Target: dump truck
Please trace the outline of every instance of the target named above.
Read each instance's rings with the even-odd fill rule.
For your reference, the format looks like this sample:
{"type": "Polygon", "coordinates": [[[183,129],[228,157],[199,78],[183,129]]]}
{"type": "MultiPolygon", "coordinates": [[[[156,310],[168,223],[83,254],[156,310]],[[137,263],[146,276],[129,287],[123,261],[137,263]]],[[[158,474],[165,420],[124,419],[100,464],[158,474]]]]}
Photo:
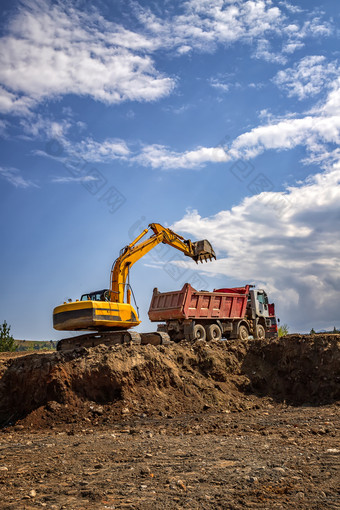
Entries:
{"type": "Polygon", "coordinates": [[[150,321],[159,323],[157,331],[167,333],[172,341],[200,339],[215,340],[234,338],[246,339],[251,335],[257,339],[262,339],[277,336],[277,329],[274,304],[269,304],[266,292],[260,289],[255,289],[251,284],[243,287],[216,289],[212,292],[196,290],[187,282],[180,291],[159,292],[157,288],[153,289],[153,294],[148,314],[150,321]]]}
{"type": "Polygon", "coordinates": [[[130,329],[140,324],[137,306],[133,307],[131,303],[132,289],[130,283],[130,272],[132,265],[160,243],[170,245],[195,261],[196,263],[216,259],[215,253],[209,241],[203,240],[193,242],[184,238],[170,229],[157,223],[152,223],[145,229],[128,245],[123,248],[112,266],[110,282],[110,288],[83,294],[80,299],[70,300],[54,308],[53,313],[53,325],[56,330],[63,331],[90,331],[85,334],[60,340],[57,345],[57,350],[69,350],[79,347],[90,347],[100,344],[110,345],[117,343],[151,343],[155,344],[166,343],[169,339],[167,333],[158,332],[146,333],[139,333],[130,329]],[[151,237],[144,237],[150,232],[151,237]]]}

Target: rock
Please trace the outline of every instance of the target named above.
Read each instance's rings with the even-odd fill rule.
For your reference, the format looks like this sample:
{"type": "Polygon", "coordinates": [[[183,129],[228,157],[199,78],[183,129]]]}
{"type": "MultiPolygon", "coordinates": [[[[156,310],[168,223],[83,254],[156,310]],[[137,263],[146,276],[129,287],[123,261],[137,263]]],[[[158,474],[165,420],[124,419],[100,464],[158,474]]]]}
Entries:
{"type": "Polygon", "coordinates": [[[0,471],[4,472],[9,470],[8,469],[6,466],[5,466],[0,466],[0,471]]]}
{"type": "Polygon", "coordinates": [[[94,404],[93,404],[89,407],[91,411],[94,415],[102,415],[104,412],[104,408],[102,406],[94,404]]]}
{"type": "Polygon", "coordinates": [[[34,498],[36,495],[37,494],[35,489],[32,489],[29,494],[30,496],[30,497],[34,498]]]}
{"type": "Polygon", "coordinates": [[[141,432],[141,431],[136,428],[132,428],[131,430],[130,428],[130,433],[131,435],[138,434],[141,432]]]}
{"type": "Polygon", "coordinates": [[[253,483],[258,483],[258,478],[255,476],[246,476],[245,478],[248,482],[253,483]]]}
{"type": "Polygon", "coordinates": [[[124,407],[121,411],[121,414],[124,415],[129,414],[130,411],[129,410],[126,406],[125,409],[124,407]]]}
{"type": "Polygon", "coordinates": [[[176,482],[176,486],[184,490],[186,490],[186,487],[183,481],[181,480],[177,480],[176,482]]]}
{"type": "Polygon", "coordinates": [[[46,409],[49,411],[55,412],[61,409],[63,407],[58,402],[54,401],[49,401],[46,405],[46,409]]]}
{"type": "Polygon", "coordinates": [[[275,467],[274,466],[273,471],[279,472],[277,473],[285,474],[285,470],[283,468],[279,467],[275,467]]]}

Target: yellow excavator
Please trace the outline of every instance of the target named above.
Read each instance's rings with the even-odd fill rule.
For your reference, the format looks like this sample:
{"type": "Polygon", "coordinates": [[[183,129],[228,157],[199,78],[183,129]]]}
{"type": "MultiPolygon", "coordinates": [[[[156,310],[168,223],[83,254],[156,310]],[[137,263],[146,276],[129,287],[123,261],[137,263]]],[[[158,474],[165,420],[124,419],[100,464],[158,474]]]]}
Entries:
{"type": "Polygon", "coordinates": [[[152,223],[131,243],[122,249],[111,270],[110,288],[81,295],[80,300],[65,302],[53,309],[53,325],[56,330],[65,331],[74,331],[87,330],[96,332],[65,339],[58,341],[57,350],[69,350],[78,347],[90,347],[100,344],[133,343],[151,343],[155,345],[168,342],[169,338],[167,334],[159,332],[149,333],[139,333],[127,330],[141,324],[137,312],[131,304],[131,289],[129,279],[129,273],[133,264],[160,243],[165,243],[181,251],[187,256],[193,259],[196,263],[216,259],[214,251],[209,241],[203,240],[194,242],[185,239],[168,228],[156,223],[152,223]],[[152,235],[145,239],[146,234],[152,230],[152,235]]]}

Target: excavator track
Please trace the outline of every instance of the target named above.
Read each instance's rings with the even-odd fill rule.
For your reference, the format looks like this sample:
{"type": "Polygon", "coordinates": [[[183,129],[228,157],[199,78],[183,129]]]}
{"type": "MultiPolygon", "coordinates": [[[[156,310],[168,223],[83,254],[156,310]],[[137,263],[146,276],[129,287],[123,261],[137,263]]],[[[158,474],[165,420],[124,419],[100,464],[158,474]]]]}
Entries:
{"type": "Polygon", "coordinates": [[[57,347],[57,351],[63,352],[85,347],[86,348],[94,347],[98,345],[105,345],[107,346],[119,344],[139,344],[144,345],[148,344],[157,345],[168,345],[171,341],[169,335],[163,332],[140,333],[133,331],[129,331],[124,330],[120,331],[116,331],[96,332],[63,339],[58,342],[57,347]]]}

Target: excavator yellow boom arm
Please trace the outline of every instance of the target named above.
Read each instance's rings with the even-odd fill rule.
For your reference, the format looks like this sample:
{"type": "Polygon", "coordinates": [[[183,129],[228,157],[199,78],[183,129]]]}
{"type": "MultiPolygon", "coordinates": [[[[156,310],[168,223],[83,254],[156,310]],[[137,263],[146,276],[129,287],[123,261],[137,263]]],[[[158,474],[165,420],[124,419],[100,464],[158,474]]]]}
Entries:
{"type": "MultiPolygon", "coordinates": [[[[210,243],[206,240],[194,242],[185,239],[168,228],[156,223],[152,223],[132,242],[123,249],[114,264],[111,273],[111,299],[119,303],[124,303],[124,299],[126,284],[131,266],[156,246],[160,243],[165,243],[181,251],[187,256],[191,257],[196,262],[216,258],[214,251],[210,243]],[[142,240],[150,230],[154,233],[149,238],[142,240]]],[[[130,291],[128,288],[127,293],[127,302],[130,303],[130,291]]]]}

